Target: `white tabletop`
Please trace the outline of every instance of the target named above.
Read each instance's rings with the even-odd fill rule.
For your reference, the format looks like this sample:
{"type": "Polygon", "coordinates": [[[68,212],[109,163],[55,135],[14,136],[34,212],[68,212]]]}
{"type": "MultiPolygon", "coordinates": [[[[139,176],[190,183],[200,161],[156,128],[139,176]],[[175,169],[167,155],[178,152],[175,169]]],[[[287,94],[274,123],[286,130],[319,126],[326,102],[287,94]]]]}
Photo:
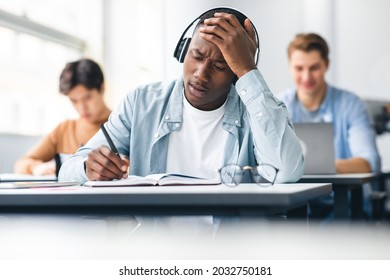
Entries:
{"type": "Polygon", "coordinates": [[[328,182],[334,184],[361,184],[369,182],[374,179],[377,175],[374,173],[345,173],[343,174],[313,174],[303,175],[299,182],[306,183],[324,183],[328,182]]]}
{"type": "Polygon", "coordinates": [[[25,174],[5,173],[0,173],[0,182],[16,182],[35,181],[57,181],[57,177],[56,176],[46,175],[42,175],[38,176],[38,175],[25,174]]]}
{"type": "Polygon", "coordinates": [[[306,204],[310,200],[329,194],[332,189],[331,184],[278,184],[266,188],[251,184],[243,184],[233,188],[222,185],[182,186],[126,187],[93,188],[77,186],[59,188],[35,189],[6,189],[0,190],[0,210],[4,209],[30,207],[46,207],[49,212],[60,207],[70,208],[77,207],[81,208],[96,207],[108,209],[112,207],[125,207],[130,209],[136,207],[138,211],[162,207],[172,207],[172,209],[203,208],[215,209],[220,208],[251,208],[261,210],[272,208],[281,208],[286,209],[306,204]]]}

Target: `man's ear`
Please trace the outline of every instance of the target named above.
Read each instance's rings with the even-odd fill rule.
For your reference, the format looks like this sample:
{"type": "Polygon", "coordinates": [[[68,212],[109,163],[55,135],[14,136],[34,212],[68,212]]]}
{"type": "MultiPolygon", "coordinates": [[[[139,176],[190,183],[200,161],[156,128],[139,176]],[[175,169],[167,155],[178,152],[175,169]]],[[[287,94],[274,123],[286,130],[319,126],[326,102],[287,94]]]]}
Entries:
{"type": "Polygon", "coordinates": [[[106,84],[102,83],[100,89],[100,94],[102,94],[103,95],[105,91],[105,85],[106,84]]]}
{"type": "Polygon", "coordinates": [[[326,63],[326,67],[328,71],[330,65],[330,61],[329,59],[326,63]]]}

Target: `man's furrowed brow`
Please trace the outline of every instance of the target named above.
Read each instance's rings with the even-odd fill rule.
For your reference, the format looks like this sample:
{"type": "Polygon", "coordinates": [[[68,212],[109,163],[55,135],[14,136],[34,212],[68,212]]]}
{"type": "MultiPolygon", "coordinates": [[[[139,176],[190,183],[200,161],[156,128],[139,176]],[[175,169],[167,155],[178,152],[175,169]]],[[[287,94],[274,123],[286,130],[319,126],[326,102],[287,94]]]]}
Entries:
{"type": "MultiPolygon", "coordinates": [[[[198,49],[193,49],[192,51],[196,53],[194,54],[201,56],[201,57],[205,57],[205,54],[203,53],[198,49]]],[[[227,63],[223,57],[220,59],[214,59],[214,62],[223,64],[227,64],[227,63]]]]}
{"type": "Polygon", "coordinates": [[[195,54],[203,57],[205,55],[198,49],[194,49],[192,50],[196,53],[195,54]]]}

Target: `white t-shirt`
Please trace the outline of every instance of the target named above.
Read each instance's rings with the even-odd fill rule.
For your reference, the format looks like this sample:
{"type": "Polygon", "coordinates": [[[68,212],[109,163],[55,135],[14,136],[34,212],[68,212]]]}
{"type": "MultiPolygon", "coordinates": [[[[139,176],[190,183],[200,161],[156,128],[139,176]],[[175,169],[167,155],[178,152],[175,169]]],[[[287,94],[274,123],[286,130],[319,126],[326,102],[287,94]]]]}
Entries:
{"type": "Polygon", "coordinates": [[[181,130],[173,132],[169,135],[169,140],[167,160],[167,172],[180,173],[199,177],[212,178],[219,176],[217,170],[222,167],[224,160],[224,154],[228,136],[228,132],[223,129],[221,125],[225,110],[226,101],[222,106],[215,110],[211,111],[204,111],[194,108],[184,96],[183,101],[183,124],[181,130]]]}

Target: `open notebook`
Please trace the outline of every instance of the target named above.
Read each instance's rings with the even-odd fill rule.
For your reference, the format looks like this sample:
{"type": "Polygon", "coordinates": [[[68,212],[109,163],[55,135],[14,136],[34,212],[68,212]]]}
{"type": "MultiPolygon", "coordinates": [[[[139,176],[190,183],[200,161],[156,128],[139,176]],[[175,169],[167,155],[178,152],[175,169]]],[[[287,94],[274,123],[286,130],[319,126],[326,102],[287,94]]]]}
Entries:
{"type": "Polygon", "coordinates": [[[123,186],[123,187],[130,186],[153,186],[176,185],[216,185],[221,183],[219,179],[216,178],[210,179],[201,178],[182,174],[165,173],[163,174],[151,174],[144,177],[140,176],[131,175],[125,179],[109,181],[88,181],[84,183],[84,186],[92,187],[96,187],[123,186]]]}

